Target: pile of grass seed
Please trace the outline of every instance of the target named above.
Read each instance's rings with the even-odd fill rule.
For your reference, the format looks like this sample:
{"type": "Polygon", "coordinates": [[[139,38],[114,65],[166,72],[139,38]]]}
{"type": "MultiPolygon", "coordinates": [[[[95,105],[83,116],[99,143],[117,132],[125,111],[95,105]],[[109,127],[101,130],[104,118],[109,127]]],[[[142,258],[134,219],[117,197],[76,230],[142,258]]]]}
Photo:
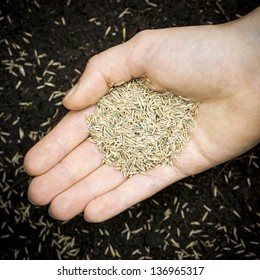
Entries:
{"type": "Polygon", "coordinates": [[[103,163],[113,166],[125,176],[131,176],[138,173],[145,173],[149,170],[161,166],[172,165],[172,159],[179,157],[185,145],[189,140],[194,122],[194,118],[198,109],[198,104],[169,92],[157,92],[150,89],[146,86],[144,79],[134,79],[134,80],[112,88],[96,105],[96,109],[92,115],[88,116],[88,127],[90,135],[89,140],[97,145],[103,156],[103,163]]]}

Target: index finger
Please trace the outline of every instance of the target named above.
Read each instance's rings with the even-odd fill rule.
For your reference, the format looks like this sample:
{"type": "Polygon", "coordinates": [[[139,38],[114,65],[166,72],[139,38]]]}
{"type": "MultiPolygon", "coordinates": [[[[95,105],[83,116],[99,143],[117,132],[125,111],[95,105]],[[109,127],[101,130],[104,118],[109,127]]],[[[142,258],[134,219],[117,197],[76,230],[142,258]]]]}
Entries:
{"type": "Polygon", "coordinates": [[[40,175],[44,173],[54,166],[72,150],[88,137],[87,128],[86,116],[94,111],[94,106],[89,107],[80,111],[72,111],[66,114],[64,118],[58,123],[56,127],[52,130],[44,137],[34,146],[29,150],[25,157],[24,162],[24,168],[27,173],[34,176],[40,175]]]}

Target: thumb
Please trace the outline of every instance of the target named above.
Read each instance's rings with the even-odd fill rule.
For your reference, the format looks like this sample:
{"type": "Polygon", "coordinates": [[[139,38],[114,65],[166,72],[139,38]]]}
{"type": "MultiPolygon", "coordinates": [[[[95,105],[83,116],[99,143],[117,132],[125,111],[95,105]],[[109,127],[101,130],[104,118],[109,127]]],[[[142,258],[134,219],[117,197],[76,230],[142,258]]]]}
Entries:
{"type": "Polygon", "coordinates": [[[63,101],[63,105],[70,110],[79,110],[94,104],[104,95],[108,92],[111,86],[119,83],[126,82],[134,78],[140,77],[144,76],[145,72],[143,65],[145,65],[144,61],[146,52],[144,51],[145,47],[142,40],[138,40],[138,35],[124,44],[118,45],[96,55],[89,60],[83,73],[77,84],[68,92],[63,101]]]}

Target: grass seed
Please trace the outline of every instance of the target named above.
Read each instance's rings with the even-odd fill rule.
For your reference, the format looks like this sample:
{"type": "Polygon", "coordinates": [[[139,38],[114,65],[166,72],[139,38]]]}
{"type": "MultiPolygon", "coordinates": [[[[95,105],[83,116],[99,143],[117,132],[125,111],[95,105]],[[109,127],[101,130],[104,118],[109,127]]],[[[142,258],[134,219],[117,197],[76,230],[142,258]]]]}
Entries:
{"type": "Polygon", "coordinates": [[[159,93],[148,88],[145,84],[145,79],[136,79],[115,87],[97,103],[95,112],[87,117],[90,136],[89,141],[94,142],[103,154],[103,163],[113,166],[125,176],[130,177],[135,174],[140,173],[145,173],[149,170],[161,166],[172,165],[172,160],[179,157],[191,134],[191,130],[194,125],[194,118],[198,110],[198,104],[169,92],[159,93]]]}

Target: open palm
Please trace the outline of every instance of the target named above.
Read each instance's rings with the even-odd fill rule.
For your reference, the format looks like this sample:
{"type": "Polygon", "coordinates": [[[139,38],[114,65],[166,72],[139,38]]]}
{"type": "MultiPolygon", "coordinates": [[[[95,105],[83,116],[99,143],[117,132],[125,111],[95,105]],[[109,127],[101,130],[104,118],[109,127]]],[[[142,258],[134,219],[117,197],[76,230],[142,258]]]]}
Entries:
{"type": "Polygon", "coordinates": [[[38,205],[50,204],[50,214],[58,219],[67,220],[83,212],[87,221],[101,222],[114,216],[135,204],[147,198],[180,179],[203,171],[243,153],[259,142],[259,94],[255,94],[256,82],[249,84],[244,77],[245,71],[249,71],[248,65],[260,74],[260,67],[249,49],[250,44],[243,46],[243,52],[249,55],[245,59],[238,50],[234,53],[233,47],[237,38],[234,25],[230,25],[181,28],[142,32],[125,44],[117,46],[102,53],[90,60],[79,82],[74,88],[74,93],[64,100],[64,105],[71,110],[54,129],[30,150],[25,159],[25,168],[28,173],[35,176],[29,187],[29,200],[38,205]],[[145,175],[138,174],[126,179],[112,167],[102,164],[102,156],[94,144],[87,141],[86,115],[94,110],[94,104],[109,90],[109,85],[143,76],[148,77],[151,81],[151,86],[159,90],[167,89],[201,102],[192,137],[181,155],[180,160],[174,160],[174,167],[165,167],[152,170],[145,175]],[[233,64],[241,64],[234,69],[233,64]],[[250,99],[244,98],[250,94],[250,99]]]}

